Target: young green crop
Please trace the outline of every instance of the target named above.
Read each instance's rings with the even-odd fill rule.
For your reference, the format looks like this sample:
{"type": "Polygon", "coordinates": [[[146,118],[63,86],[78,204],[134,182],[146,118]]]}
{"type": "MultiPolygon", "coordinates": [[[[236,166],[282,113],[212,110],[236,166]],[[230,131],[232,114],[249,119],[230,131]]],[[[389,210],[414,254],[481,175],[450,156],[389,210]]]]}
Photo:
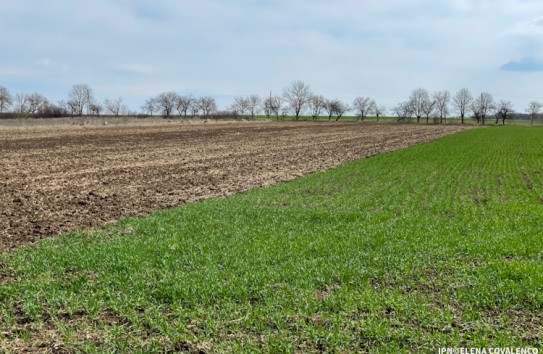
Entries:
{"type": "Polygon", "coordinates": [[[218,352],[291,352],[354,351],[386,353],[399,352],[436,352],[439,347],[541,347],[543,343],[543,236],[543,130],[537,128],[499,127],[468,131],[427,144],[358,161],[323,173],[313,174],[290,183],[157,213],[144,218],[128,218],[104,229],[90,230],[42,242],[39,246],[4,255],[0,267],[0,348],[14,352],[26,348],[63,348],[68,351],[101,352],[205,351],[218,352]]]}

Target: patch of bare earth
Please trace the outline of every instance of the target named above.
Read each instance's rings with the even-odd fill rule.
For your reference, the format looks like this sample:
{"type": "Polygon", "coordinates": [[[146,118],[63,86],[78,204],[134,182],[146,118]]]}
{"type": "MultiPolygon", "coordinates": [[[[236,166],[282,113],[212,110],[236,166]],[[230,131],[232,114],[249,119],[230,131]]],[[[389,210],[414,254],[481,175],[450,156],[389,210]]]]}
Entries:
{"type": "Polygon", "coordinates": [[[270,123],[241,123],[198,125],[184,125],[174,124],[153,126],[103,127],[98,128],[80,127],[57,129],[0,129],[0,251],[7,251],[40,238],[85,227],[100,226],[124,216],[139,215],[212,197],[223,196],[292,179],[311,172],[320,171],[357,159],[434,140],[470,128],[461,126],[427,125],[410,125],[294,122],[270,123]]]}

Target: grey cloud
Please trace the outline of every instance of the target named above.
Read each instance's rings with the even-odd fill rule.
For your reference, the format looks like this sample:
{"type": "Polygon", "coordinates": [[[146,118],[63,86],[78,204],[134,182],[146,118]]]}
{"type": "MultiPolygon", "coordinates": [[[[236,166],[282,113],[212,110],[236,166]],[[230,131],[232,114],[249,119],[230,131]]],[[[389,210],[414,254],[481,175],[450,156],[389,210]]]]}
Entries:
{"type": "Polygon", "coordinates": [[[532,58],[526,57],[520,60],[512,60],[507,63],[502,65],[500,69],[505,71],[522,72],[538,72],[543,71],[543,60],[532,58]]]}

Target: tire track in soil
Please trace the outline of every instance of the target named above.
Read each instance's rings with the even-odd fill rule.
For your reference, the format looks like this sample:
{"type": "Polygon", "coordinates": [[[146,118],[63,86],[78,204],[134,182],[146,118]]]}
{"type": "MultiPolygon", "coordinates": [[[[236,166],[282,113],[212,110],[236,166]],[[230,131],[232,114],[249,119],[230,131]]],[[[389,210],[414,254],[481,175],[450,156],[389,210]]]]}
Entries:
{"type": "Polygon", "coordinates": [[[159,126],[46,129],[0,129],[0,251],[8,251],[41,238],[86,227],[102,226],[123,216],[144,215],[154,211],[193,202],[207,198],[228,195],[293,179],[311,172],[321,171],[353,160],[434,140],[470,128],[459,126],[295,122],[284,123],[241,123],[194,125],[163,125],[159,126]]]}

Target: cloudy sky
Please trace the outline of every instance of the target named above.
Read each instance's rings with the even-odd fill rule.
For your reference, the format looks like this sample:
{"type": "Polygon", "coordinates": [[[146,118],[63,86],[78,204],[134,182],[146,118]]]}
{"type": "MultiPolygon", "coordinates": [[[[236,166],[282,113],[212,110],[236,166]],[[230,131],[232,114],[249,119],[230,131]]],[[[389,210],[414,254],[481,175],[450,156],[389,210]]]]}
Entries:
{"type": "Polygon", "coordinates": [[[490,91],[496,99],[510,99],[518,111],[523,111],[529,101],[536,99],[543,100],[543,2],[538,0],[202,0],[0,0],[0,84],[13,92],[38,92],[55,102],[65,98],[73,84],[85,83],[91,86],[99,100],[122,96],[132,109],[138,109],[146,98],[164,91],[176,91],[181,94],[210,95],[216,97],[221,107],[227,106],[235,95],[280,93],[292,80],[304,80],[317,93],[350,101],[357,96],[369,96],[390,107],[407,97],[413,88],[422,87],[431,91],[447,89],[453,93],[464,86],[473,92],[490,91]]]}

